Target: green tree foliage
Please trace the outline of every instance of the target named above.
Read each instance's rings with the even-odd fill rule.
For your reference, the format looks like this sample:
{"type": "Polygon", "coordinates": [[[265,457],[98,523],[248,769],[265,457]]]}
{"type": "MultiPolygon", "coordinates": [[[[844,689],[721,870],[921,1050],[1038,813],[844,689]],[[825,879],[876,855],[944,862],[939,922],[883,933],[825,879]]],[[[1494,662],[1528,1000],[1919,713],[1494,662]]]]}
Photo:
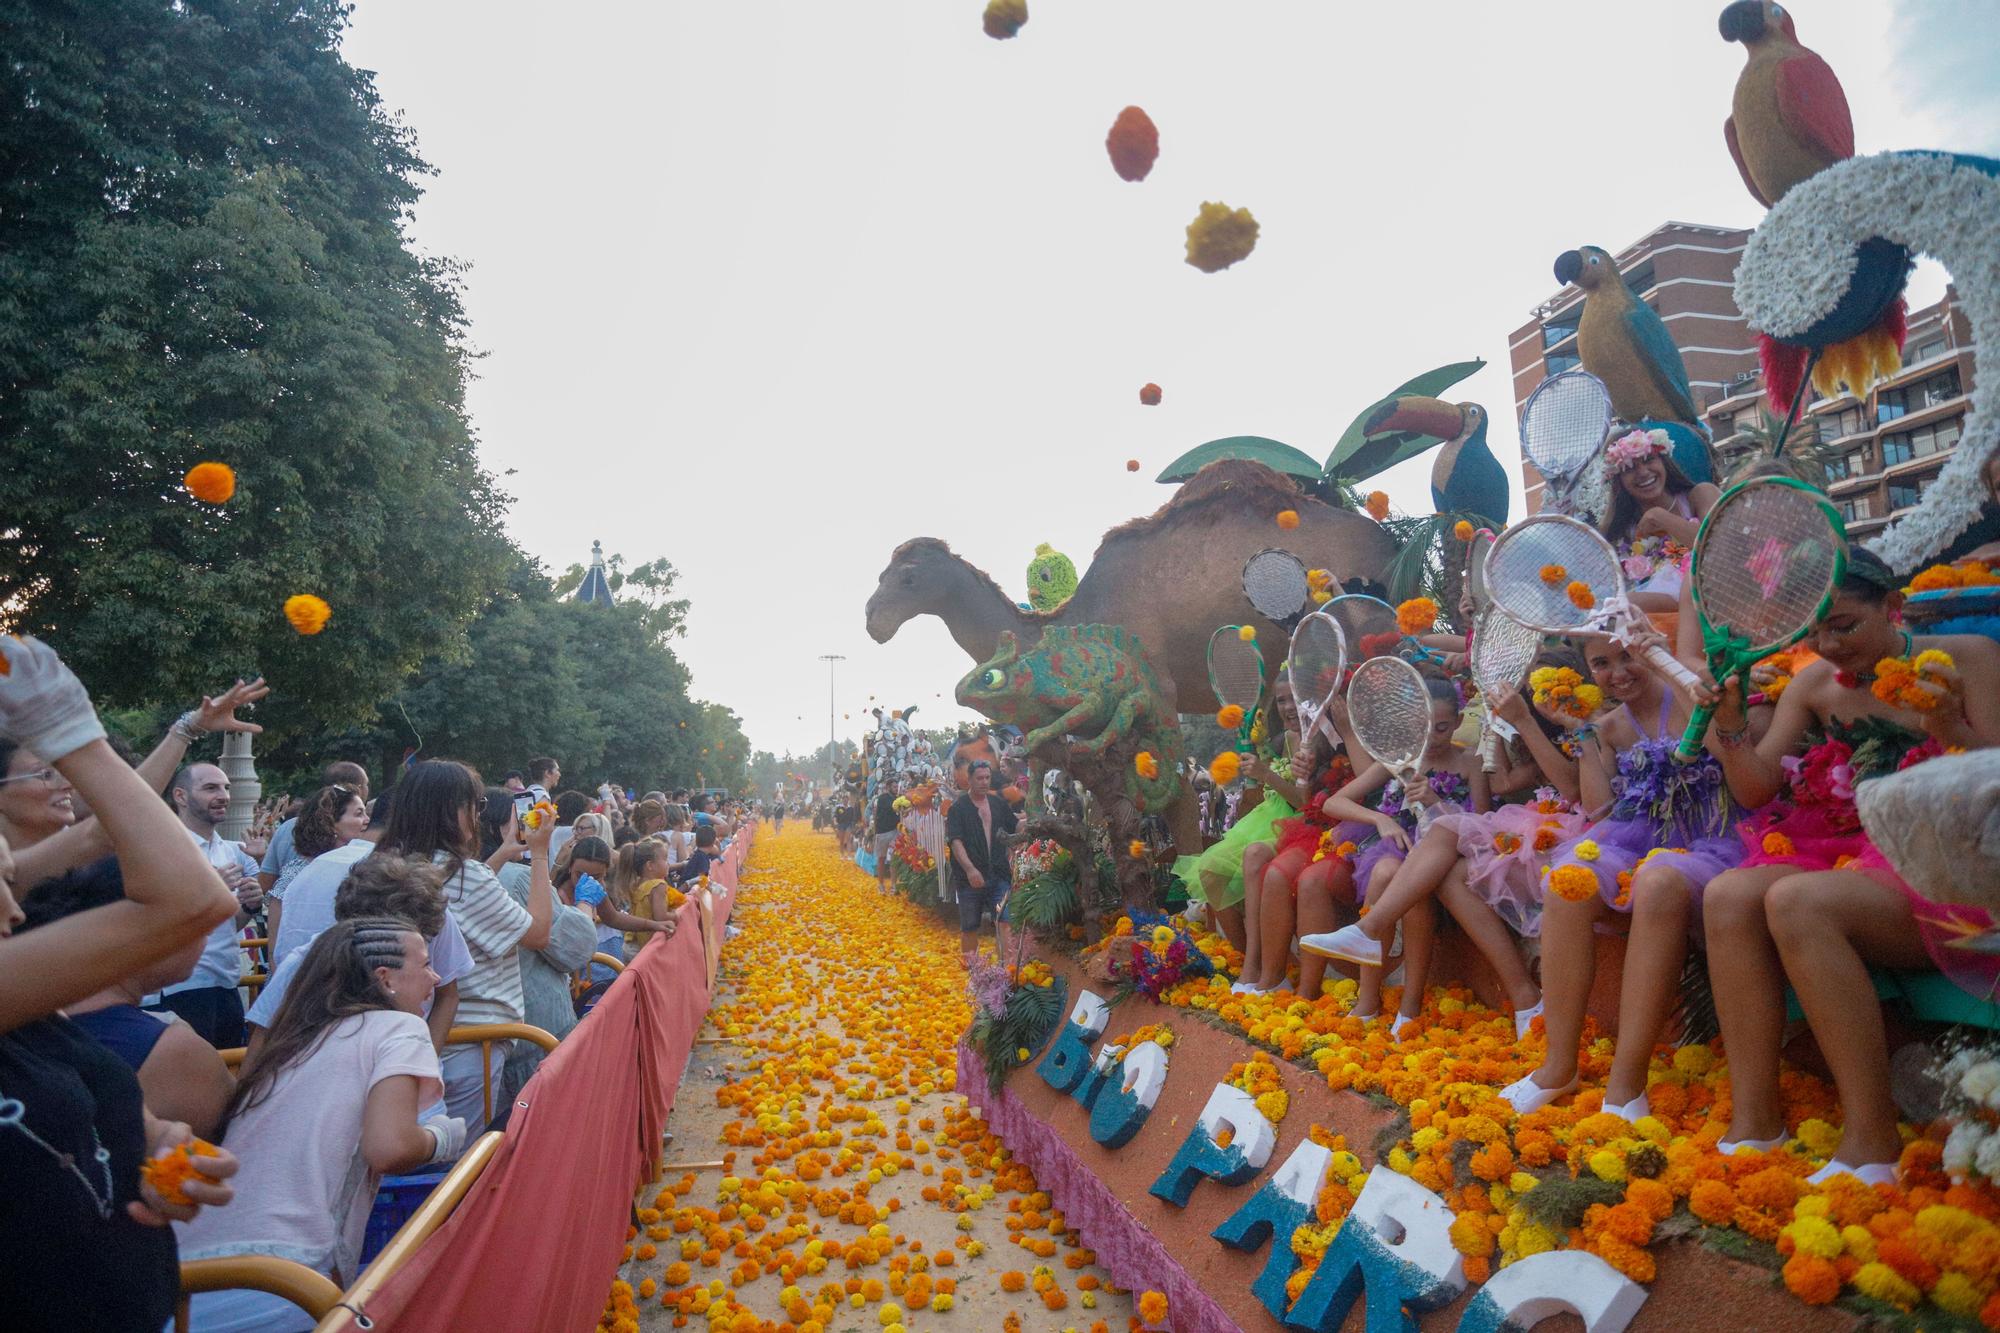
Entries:
{"type": "Polygon", "coordinates": [[[266,719],[291,728],[365,720],[419,664],[462,656],[465,625],[501,585],[512,555],[499,526],[504,499],[478,464],[462,401],[467,355],[456,269],[412,254],[403,231],[425,167],[407,130],[385,115],[369,78],[339,57],[346,8],[333,0],[274,5],[241,0],[0,0],[0,329],[0,606],[14,627],[51,637],[104,701],[119,705],[188,698],[233,673],[262,671],[285,684],[266,719]],[[205,458],[227,462],[239,475],[237,498],[221,511],[197,504],[178,488],[184,470],[205,458]],[[313,591],[334,606],[332,625],[316,639],[296,637],[279,614],[285,596],[313,591]]]}

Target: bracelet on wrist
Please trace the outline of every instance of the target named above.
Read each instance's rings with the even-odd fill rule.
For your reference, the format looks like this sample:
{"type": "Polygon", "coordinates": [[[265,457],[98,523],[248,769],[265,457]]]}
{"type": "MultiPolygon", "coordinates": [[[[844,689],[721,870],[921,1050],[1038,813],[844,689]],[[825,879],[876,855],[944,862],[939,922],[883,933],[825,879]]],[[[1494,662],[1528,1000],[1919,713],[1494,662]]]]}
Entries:
{"type": "Polygon", "coordinates": [[[199,724],[197,711],[189,709],[177,718],[168,729],[170,735],[177,737],[190,744],[194,743],[207,733],[207,729],[199,724]]]}
{"type": "Polygon", "coordinates": [[[1740,749],[1748,743],[1749,735],[1749,727],[1747,723],[1732,731],[1723,731],[1718,727],[1715,732],[1716,740],[1721,747],[1727,749],[1740,749]]]}

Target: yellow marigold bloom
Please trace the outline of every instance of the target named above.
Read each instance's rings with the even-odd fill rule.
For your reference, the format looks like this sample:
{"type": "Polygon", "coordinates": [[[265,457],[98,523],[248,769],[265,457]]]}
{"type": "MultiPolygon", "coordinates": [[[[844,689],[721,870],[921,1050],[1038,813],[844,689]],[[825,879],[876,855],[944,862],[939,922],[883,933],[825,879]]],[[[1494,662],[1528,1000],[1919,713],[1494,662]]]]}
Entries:
{"type": "Polygon", "coordinates": [[[1624,1154],[1612,1149],[1606,1148],[1593,1153],[1588,1160],[1589,1169],[1601,1179],[1612,1182],[1623,1181],[1626,1175],[1626,1164],[1624,1154]]]}
{"type": "Polygon", "coordinates": [[[1823,1218],[1809,1216],[1795,1220],[1784,1231],[1792,1237],[1796,1251],[1827,1259],[1838,1258],[1844,1247],[1840,1232],[1823,1218]]]}
{"type": "Polygon", "coordinates": [[[1854,1287],[1871,1298],[1896,1305],[1905,1310],[1913,1309],[1923,1293],[1886,1264],[1878,1261],[1865,1264],[1856,1272],[1851,1280],[1854,1287]]]}
{"type": "Polygon", "coordinates": [[[1601,854],[1601,847],[1593,840],[1586,839],[1576,844],[1573,850],[1576,857],[1580,860],[1588,862],[1595,862],[1601,854]]]}
{"type": "Polygon", "coordinates": [[[1186,262],[1206,273],[1220,271],[1247,257],[1253,250],[1258,237],[1259,225],[1249,210],[1241,208],[1232,210],[1224,202],[1204,202],[1186,230],[1186,262]]]}
{"type": "Polygon", "coordinates": [[[312,594],[299,594],[288,598],[283,605],[283,614],[297,633],[308,636],[316,635],[324,629],[331,616],[331,607],[322,599],[312,594]]]}
{"type": "Polygon", "coordinates": [[[1706,1045],[1693,1044],[1680,1047],[1673,1054],[1673,1064],[1676,1070],[1689,1078],[1699,1078],[1707,1075],[1714,1066],[1715,1060],[1714,1052],[1706,1045]]]}
{"type": "Polygon", "coordinates": [[[1982,1304],[1980,1290],[1963,1273],[1949,1270],[1942,1274],[1929,1293],[1930,1301],[1950,1313],[1961,1316],[1971,1316],[1979,1310],[1982,1304]]]}
{"type": "Polygon", "coordinates": [[[195,498],[205,503],[219,505],[226,503],[235,494],[236,478],[232,468],[223,463],[210,461],[196,464],[184,475],[184,485],[195,498]]]}

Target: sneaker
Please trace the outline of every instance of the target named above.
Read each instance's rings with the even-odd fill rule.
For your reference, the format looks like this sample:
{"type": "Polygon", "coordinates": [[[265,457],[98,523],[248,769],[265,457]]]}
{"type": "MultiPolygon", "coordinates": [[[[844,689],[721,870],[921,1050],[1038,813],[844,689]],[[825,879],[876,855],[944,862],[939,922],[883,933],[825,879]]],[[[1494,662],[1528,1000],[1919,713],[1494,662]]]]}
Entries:
{"type": "Polygon", "coordinates": [[[1300,936],[1299,944],[1302,950],[1319,956],[1343,960],[1369,966],[1382,966],[1385,952],[1382,944],[1366,935],[1357,924],[1351,924],[1330,932],[1300,936]]]}
{"type": "Polygon", "coordinates": [[[1531,1073],[1500,1091],[1500,1096],[1510,1104],[1518,1114],[1525,1115],[1540,1109],[1577,1090],[1579,1085],[1578,1079],[1574,1077],[1561,1087],[1553,1089],[1545,1088],[1535,1082],[1531,1073]]]}

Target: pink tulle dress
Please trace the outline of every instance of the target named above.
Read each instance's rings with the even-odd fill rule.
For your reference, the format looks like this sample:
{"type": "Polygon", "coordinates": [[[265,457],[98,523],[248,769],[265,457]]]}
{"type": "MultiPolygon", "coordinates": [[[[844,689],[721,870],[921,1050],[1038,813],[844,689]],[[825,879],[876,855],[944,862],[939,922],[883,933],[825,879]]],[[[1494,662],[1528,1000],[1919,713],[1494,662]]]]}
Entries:
{"type": "Polygon", "coordinates": [[[1528,937],[1538,936],[1544,891],[1542,877],[1556,849],[1581,835],[1588,824],[1584,816],[1546,787],[1530,802],[1502,805],[1485,814],[1467,813],[1446,817],[1457,836],[1457,848],[1466,865],[1468,889],[1487,903],[1515,933],[1528,937]]]}

